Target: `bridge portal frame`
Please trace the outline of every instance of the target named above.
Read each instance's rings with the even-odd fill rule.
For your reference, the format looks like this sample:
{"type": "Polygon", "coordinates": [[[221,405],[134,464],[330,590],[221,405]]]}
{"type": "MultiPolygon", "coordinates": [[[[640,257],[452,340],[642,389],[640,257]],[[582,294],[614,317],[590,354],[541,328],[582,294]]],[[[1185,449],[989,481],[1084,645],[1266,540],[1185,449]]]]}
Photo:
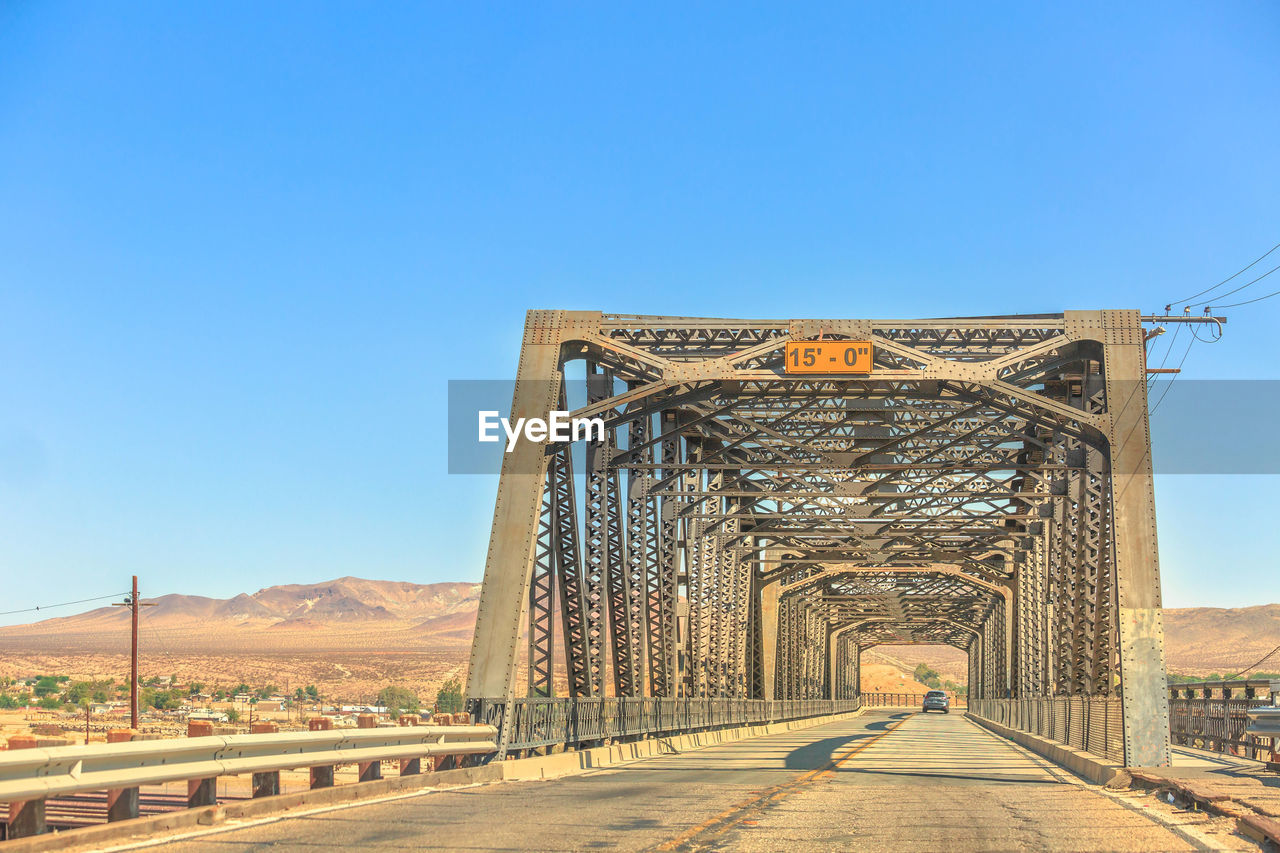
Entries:
{"type": "Polygon", "coordinates": [[[570,696],[580,697],[708,695],[801,698],[831,691],[831,624],[876,614],[871,595],[783,596],[778,579],[839,572],[842,558],[861,573],[895,569],[893,549],[877,552],[875,543],[916,542],[913,562],[927,561],[932,575],[949,577],[948,539],[902,533],[913,519],[883,516],[897,538],[854,533],[873,511],[850,509],[867,495],[866,473],[919,439],[972,417],[995,424],[947,432],[902,466],[920,483],[932,457],[951,494],[977,480],[979,493],[1000,484],[1018,492],[1001,504],[979,494],[961,515],[973,527],[996,518],[1006,528],[985,534],[989,552],[967,551],[949,597],[969,608],[930,616],[904,609],[902,594],[878,593],[893,608],[886,635],[854,644],[859,648],[905,634],[959,645],[970,652],[971,690],[981,698],[1120,695],[1123,708],[1123,756],[1128,765],[1167,765],[1169,744],[1143,329],[1138,311],[1103,310],[1048,315],[907,320],[750,320],[622,316],[583,311],[529,311],[519,363],[511,416],[540,417],[563,405],[566,361],[587,360],[589,401],[572,415],[606,417],[607,440],[587,447],[583,509],[574,504],[572,449],[522,440],[503,460],[468,677],[468,697],[491,701],[514,698],[521,631],[528,630],[529,695],[548,695],[553,687],[553,613],[559,610],[570,696]],[[769,423],[716,418],[745,389],[822,400],[860,392],[878,401],[946,395],[950,410],[905,424],[865,452],[851,439],[841,451],[797,442],[785,413],[769,423]],[[872,339],[877,359],[869,376],[788,376],[780,363],[785,342],[821,338],[872,339]],[[762,555],[785,561],[791,518],[831,538],[770,572],[762,555]],[[985,475],[965,480],[965,458],[944,449],[963,440],[985,475]],[[985,601],[958,588],[979,581],[997,589],[985,601]],[[771,460],[741,451],[754,441],[771,443],[771,460]],[[759,505],[778,494],[790,502],[770,517],[759,505]],[[742,474],[760,468],[775,476],[754,482],[742,474]],[[992,465],[1006,465],[1017,475],[994,478],[992,465]],[[825,474],[843,465],[863,479],[825,474]],[[1015,425],[1002,442],[999,422],[1015,425]]]}

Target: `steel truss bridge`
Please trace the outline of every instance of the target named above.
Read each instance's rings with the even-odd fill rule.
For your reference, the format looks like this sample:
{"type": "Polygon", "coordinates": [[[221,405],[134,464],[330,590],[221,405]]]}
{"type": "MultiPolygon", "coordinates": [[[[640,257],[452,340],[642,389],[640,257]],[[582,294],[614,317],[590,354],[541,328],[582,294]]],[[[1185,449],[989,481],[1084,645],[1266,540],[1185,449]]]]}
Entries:
{"type": "Polygon", "coordinates": [[[968,652],[970,698],[992,715],[1023,721],[1031,707],[1081,708],[1094,750],[1130,765],[1169,764],[1169,728],[1148,419],[1143,319],[1136,310],[1101,310],[1057,314],[897,320],[754,320],[612,315],[577,311],[528,312],[511,417],[539,417],[568,408],[570,385],[585,372],[586,398],[572,415],[605,419],[605,440],[575,444],[523,441],[504,456],[468,678],[468,698],[480,718],[500,723],[504,748],[517,746],[514,720],[541,712],[565,741],[582,740],[568,723],[594,705],[646,700],[653,720],[699,700],[759,702],[778,709],[799,701],[851,702],[859,697],[861,652],[879,644],[947,644],[968,652]],[[872,341],[873,367],[865,374],[788,374],[783,363],[787,341],[872,341]]]}

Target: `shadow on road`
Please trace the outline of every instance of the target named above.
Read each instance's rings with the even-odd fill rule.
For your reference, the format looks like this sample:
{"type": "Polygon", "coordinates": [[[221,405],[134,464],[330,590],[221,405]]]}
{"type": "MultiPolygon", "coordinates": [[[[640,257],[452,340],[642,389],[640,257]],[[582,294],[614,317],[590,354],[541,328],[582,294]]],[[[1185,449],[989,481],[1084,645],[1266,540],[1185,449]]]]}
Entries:
{"type": "Polygon", "coordinates": [[[873,731],[857,734],[828,738],[808,744],[789,753],[785,760],[785,768],[791,770],[809,770],[824,766],[831,761],[833,753],[844,747],[873,736],[873,731]]]}
{"type": "Polygon", "coordinates": [[[914,712],[903,711],[891,715],[883,720],[868,724],[865,728],[869,731],[876,732],[886,730],[889,726],[906,717],[913,715],[914,712]]]}

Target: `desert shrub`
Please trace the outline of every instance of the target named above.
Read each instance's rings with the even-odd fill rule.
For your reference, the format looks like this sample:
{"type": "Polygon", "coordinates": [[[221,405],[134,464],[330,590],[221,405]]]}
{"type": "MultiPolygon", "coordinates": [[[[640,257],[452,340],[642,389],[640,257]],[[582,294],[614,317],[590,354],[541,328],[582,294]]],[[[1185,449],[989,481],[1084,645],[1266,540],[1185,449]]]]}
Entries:
{"type": "Polygon", "coordinates": [[[421,707],[417,695],[408,689],[400,686],[391,685],[381,689],[377,695],[377,703],[387,708],[397,718],[401,712],[416,712],[421,707]]]}
{"type": "Polygon", "coordinates": [[[460,682],[457,678],[451,678],[444,682],[437,694],[435,705],[437,711],[443,713],[455,713],[463,710],[463,701],[462,688],[460,682]]]}

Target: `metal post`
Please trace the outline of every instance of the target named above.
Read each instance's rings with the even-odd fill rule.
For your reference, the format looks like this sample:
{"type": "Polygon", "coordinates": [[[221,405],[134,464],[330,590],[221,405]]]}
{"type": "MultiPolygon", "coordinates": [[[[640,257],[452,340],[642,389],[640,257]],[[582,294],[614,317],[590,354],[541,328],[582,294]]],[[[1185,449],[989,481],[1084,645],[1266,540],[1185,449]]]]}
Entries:
{"type": "Polygon", "coordinates": [[[133,575],[130,601],[131,619],[131,665],[130,688],[130,727],[136,730],[138,726],[138,588],[137,576],[133,575]]]}

